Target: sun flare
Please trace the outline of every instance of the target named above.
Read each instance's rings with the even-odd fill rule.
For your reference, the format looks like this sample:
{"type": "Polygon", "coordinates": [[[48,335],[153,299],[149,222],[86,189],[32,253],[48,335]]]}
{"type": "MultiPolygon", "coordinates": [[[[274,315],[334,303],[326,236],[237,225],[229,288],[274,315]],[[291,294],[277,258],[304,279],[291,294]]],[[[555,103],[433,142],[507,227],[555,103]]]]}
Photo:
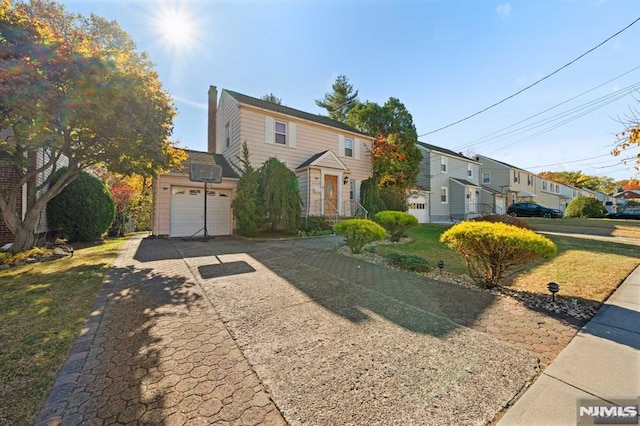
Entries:
{"type": "Polygon", "coordinates": [[[166,8],[157,15],[155,21],[155,28],[162,41],[169,47],[174,48],[191,48],[195,40],[196,28],[196,23],[193,17],[185,10],[174,8],[166,8]]]}

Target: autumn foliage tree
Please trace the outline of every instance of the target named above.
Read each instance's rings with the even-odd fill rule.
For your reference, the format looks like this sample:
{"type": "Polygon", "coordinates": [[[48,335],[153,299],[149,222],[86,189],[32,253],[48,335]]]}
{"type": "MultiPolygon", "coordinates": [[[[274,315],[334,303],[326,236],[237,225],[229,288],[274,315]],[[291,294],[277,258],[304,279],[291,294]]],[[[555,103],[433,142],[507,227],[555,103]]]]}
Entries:
{"type": "Polygon", "coordinates": [[[137,53],[134,41],[116,24],[94,15],[85,17],[67,12],[63,6],[51,0],[16,2],[13,7],[5,0],[0,0],[0,127],[5,138],[0,138],[0,165],[14,167],[21,179],[0,196],[0,208],[4,222],[14,236],[13,251],[19,251],[35,245],[35,230],[41,212],[48,202],[65,188],[82,170],[95,164],[124,175],[135,173],[149,177],[162,169],[177,165],[182,158],[170,139],[175,111],[171,98],[162,87],[152,64],[144,53],[137,53]],[[30,194],[39,191],[38,199],[30,199],[23,217],[17,212],[18,195],[25,184],[30,186],[30,194]],[[51,185],[50,177],[62,162],[68,163],[66,171],[51,185]],[[38,153],[44,156],[44,164],[35,169],[28,164],[38,153]]]}
{"type": "Polygon", "coordinates": [[[420,162],[423,157],[417,146],[417,133],[411,115],[403,104],[396,98],[390,98],[383,106],[370,102],[356,105],[349,112],[347,123],[361,131],[375,138],[372,155],[373,159],[373,172],[381,187],[394,187],[403,192],[415,183],[418,175],[420,162]]]}

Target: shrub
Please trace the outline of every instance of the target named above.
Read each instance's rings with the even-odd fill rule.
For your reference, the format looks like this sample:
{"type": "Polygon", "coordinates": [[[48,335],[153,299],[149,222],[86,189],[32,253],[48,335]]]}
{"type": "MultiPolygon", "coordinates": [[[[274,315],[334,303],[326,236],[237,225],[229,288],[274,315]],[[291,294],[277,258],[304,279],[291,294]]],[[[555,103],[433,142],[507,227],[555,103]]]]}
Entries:
{"type": "Polygon", "coordinates": [[[280,229],[286,232],[296,232],[298,228],[298,222],[302,215],[302,201],[299,190],[299,184],[296,175],[281,161],[274,157],[271,157],[265,162],[260,170],[260,178],[259,193],[262,205],[266,213],[266,220],[272,230],[280,229]]]}
{"type": "Polygon", "coordinates": [[[501,223],[479,222],[467,221],[454,226],[443,233],[440,237],[440,241],[457,252],[463,257],[472,279],[480,286],[486,288],[492,288],[499,284],[500,280],[521,270],[529,262],[540,259],[549,259],[555,256],[557,249],[554,243],[547,238],[532,231],[501,223]]]}
{"type": "Polygon", "coordinates": [[[374,217],[374,221],[383,226],[390,235],[391,241],[397,242],[405,235],[408,229],[418,224],[418,219],[412,215],[408,213],[397,211],[384,211],[377,213],[374,217]]]}
{"type": "Polygon", "coordinates": [[[364,208],[368,211],[369,217],[373,217],[378,212],[386,209],[384,203],[380,197],[380,193],[378,185],[378,181],[375,177],[371,177],[361,182],[360,190],[361,192],[360,198],[360,202],[364,208]]]}
{"type": "MultiPolygon", "coordinates": [[[[59,194],[50,201],[47,206],[47,217],[50,225],[58,228],[61,232],[70,242],[81,241],[93,241],[100,238],[105,231],[109,228],[115,217],[115,204],[107,188],[100,180],[86,172],[80,172],[76,178],[59,194]]],[[[53,183],[64,172],[64,168],[57,171],[52,178],[53,183]]]]}
{"type": "Polygon", "coordinates": [[[305,225],[300,229],[308,235],[316,235],[325,233],[333,228],[329,222],[328,222],[326,217],[322,216],[309,216],[305,219],[303,219],[301,223],[305,225]]]}
{"type": "Polygon", "coordinates": [[[242,149],[241,154],[238,158],[241,164],[240,168],[241,174],[237,187],[237,194],[231,204],[236,219],[237,231],[240,235],[251,237],[256,235],[264,222],[263,210],[260,205],[259,200],[259,191],[260,175],[258,171],[254,169],[250,162],[250,156],[246,141],[242,145],[242,149]]]}
{"type": "Polygon", "coordinates": [[[406,201],[406,190],[393,186],[388,186],[380,189],[380,196],[387,210],[400,211],[405,212],[408,207],[406,201]]]}
{"type": "Polygon", "coordinates": [[[390,253],[386,256],[388,260],[389,258],[389,263],[391,266],[410,271],[417,272],[429,272],[431,269],[426,259],[419,256],[413,255],[408,255],[397,253],[390,253]]]}
{"type": "Polygon", "coordinates": [[[568,205],[565,213],[565,217],[572,218],[591,218],[604,217],[607,212],[602,202],[592,197],[576,197],[568,205]]]}
{"type": "Polygon", "coordinates": [[[337,223],[334,227],[335,234],[345,237],[347,245],[354,254],[361,253],[364,246],[371,242],[384,239],[386,235],[386,231],[383,227],[372,221],[367,219],[350,219],[337,223]]]}
{"type": "Polygon", "coordinates": [[[527,223],[522,220],[512,216],[508,215],[488,214],[483,215],[469,220],[476,221],[498,223],[503,223],[518,227],[524,229],[531,229],[527,223]]]}

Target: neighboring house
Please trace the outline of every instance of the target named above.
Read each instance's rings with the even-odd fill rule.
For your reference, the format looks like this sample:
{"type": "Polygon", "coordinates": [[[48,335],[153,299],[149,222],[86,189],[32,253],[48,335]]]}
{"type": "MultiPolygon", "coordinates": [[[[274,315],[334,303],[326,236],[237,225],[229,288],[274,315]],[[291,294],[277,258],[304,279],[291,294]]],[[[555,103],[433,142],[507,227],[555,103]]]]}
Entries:
{"type": "Polygon", "coordinates": [[[257,169],[269,158],[276,157],[297,175],[303,206],[303,217],[319,215],[335,217],[361,216],[365,213],[359,203],[361,182],[372,175],[371,153],[374,142],[372,138],[345,124],[320,115],[313,114],[223,89],[217,103],[217,89],[212,85],[209,91],[209,151],[221,154],[230,162],[235,163],[240,155],[242,144],[246,141],[250,154],[250,161],[257,169]]]}
{"type": "Polygon", "coordinates": [[[505,195],[506,201],[505,212],[507,207],[514,202],[536,201],[537,195],[537,176],[533,173],[494,159],[481,155],[477,155],[474,159],[482,164],[480,171],[481,175],[481,181],[482,186],[505,195]]]}
{"type": "Polygon", "coordinates": [[[482,205],[480,197],[482,188],[479,181],[480,163],[461,154],[450,150],[425,143],[419,141],[417,145],[423,155],[416,184],[416,189],[410,192],[408,199],[409,208],[408,212],[417,217],[420,223],[462,220],[487,212],[493,208],[482,205]]]}
{"type": "Polygon", "coordinates": [[[219,218],[207,228],[209,235],[231,235],[234,229],[233,214],[230,204],[236,194],[242,144],[246,141],[249,151],[251,164],[258,169],[271,157],[279,158],[298,177],[303,216],[325,215],[332,218],[367,215],[359,202],[361,182],[372,175],[371,154],[373,139],[353,128],[334,120],[223,89],[218,100],[217,88],[211,85],[209,93],[208,134],[208,153],[188,151],[189,158],[184,164],[186,168],[159,176],[154,186],[154,235],[189,236],[203,228],[203,201],[203,185],[189,181],[188,162],[210,162],[222,165],[225,171],[222,184],[208,186],[209,191],[215,192],[216,199],[207,204],[208,211],[215,210],[213,215],[206,216],[219,218]]]}
{"type": "MultiPolygon", "coordinates": [[[[23,185],[21,191],[19,191],[17,199],[17,212],[23,220],[29,206],[46,191],[46,187],[37,192],[35,188],[43,183],[51,173],[51,167],[39,173],[29,182],[23,185]]],[[[18,171],[14,165],[0,165],[0,189],[5,197],[8,195],[12,187],[21,181],[18,171]]],[[[40,149],[30,155],[28,164],[29,170],[36,170],[43,167],[49,159],[46,149],[40,149]]],[[[54,231],[48,224],[46,214],[46,207],[40,213],[38,225],[34,231],[36,235],[46,235],[47,232],[54,231]]],[[[0,246],[12,241],[14,237],[5,224],[1,214],[0,215],[0,246]]],[[[13,132],[9,129],[2,129],[0,132],[0,138],[11,143],[13,132]]],[[[64,167],[68,165],[68,159],[65,157],[61,157],[56,164],[56,168],[64,167]]]]}
{"type": "Polygon", "coordinates": [[[537,188],[538,189],[536,202],[546,207],[558,209],[564,212],[568,204],[571,200],[571,193],[568,186],[556,182],[552,180],[546,179],[536,176],[537,188]],[[564,186],[566,189],[562,190],[564,186]]]}

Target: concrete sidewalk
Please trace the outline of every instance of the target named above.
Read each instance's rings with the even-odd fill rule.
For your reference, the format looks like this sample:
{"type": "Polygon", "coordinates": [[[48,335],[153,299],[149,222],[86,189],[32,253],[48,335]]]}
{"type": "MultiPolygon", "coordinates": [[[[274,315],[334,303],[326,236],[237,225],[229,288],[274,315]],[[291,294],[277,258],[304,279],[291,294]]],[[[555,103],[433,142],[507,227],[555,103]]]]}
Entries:
{"type": "Polygon", "coordinates": [[[535,382],[497,424],[502,426],[513,425],[553,425],[588,424],[589,418],[578,418],[577,401],[583,399],[597,400],[603,405],[611,405],[620,400],[637,400],[640,395],[640,267],[638,267],[606,302],[595,317],[584,327],[535,382]]]}

